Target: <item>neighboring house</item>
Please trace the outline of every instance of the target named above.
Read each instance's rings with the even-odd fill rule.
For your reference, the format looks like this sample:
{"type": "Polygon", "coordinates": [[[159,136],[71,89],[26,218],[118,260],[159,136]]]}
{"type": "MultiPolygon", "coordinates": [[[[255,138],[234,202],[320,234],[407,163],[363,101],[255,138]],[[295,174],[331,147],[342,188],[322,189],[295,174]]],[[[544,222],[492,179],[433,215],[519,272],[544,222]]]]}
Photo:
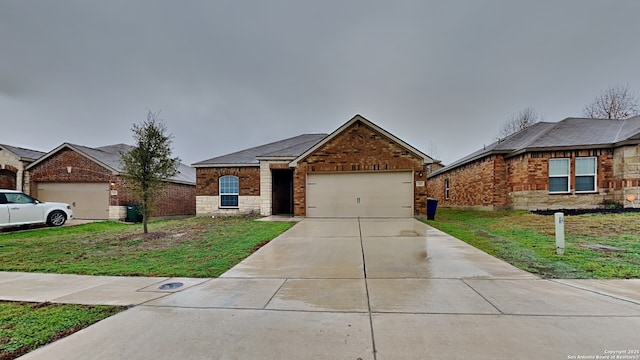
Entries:
{"type": "Polygon", "coordinates": [[[361,116],[357,115],[331,134],[307,134],[195,163],[197,178],[197,190],[196,205],[198,215],[250,213],[265,215],[280,214],[313,217],[411,217],[415,215],[424,215],[426,211],[426,168],[434,160],[361,116]]]}
{"type": "Polygon", "coordinates": [[[568,118],[557,123],[541,122],[496,142],[449,165],[430,174],[428,183],[429,195],[439,200],[439,206],[487,209],[528,209],[594,208],[615,204],[627,207],[639,206],[640,190],[640,116],[622,120],[568,118]]]}
{"type": "MultiPolygon", "coordinates": [[[[130,150],[132,146],[121,144],[94,148],[64,143],[26,167],[30,177],[30,185],[31,195],[43,201],[56,201],[70,203],[76,219],[99,219],[122,220],[126,217],[127,205],[136,201],[126,190],[120,159],[120,152],[130,150]]],[[[177,175],[169,180],[155,208],[153,216],[195,215],[195,172],[193,168],[180,163],[177,175]]]]}
{"type": "Polygon", "coordinates": [[[29,194],[29,176],[25,168],[45,154],[44,152],[12,146],[4,144],[0,144],[0,188],[22,191],[29,194]]]}

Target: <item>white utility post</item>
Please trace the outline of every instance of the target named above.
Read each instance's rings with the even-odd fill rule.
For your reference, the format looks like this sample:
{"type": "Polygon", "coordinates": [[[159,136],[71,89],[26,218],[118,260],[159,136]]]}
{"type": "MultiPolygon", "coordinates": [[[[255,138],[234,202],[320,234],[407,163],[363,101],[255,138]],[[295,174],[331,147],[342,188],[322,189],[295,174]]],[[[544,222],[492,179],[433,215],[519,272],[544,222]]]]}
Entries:
{"type": "Polygon", "coordinates": [[[560,255],[564,254],[565,245],[564,222],[564,213],[558,212],[554,214],[555,216],[555,226],[556,248],[556,253],[560,255]]]}

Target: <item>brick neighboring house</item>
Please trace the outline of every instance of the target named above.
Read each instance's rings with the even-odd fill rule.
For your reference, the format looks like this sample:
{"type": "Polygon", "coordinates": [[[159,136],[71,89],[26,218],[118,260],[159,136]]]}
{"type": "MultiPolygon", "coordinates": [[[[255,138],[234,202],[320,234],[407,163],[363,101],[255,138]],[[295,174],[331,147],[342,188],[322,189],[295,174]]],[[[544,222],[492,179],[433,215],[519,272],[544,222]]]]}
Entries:
{"type": "Polygon", "coordinates": [[[29,194],[29,173],[25,171],[26,167],[44,155],[44,152],[12,146],[4,144],[0,144],[0,188],[7,189],[18,190],[29,194]]]}
{"type": "Polygon", "coordinates": [[[314,217],[407,217],[426,214],[426,168],[434,160],[361,116],[357,115],[329,135],[323,134],[306,134],[195,163],[197,188],[196,205],[198,215],[252,213],[264,215],[281,214],[314,217]]]}
{"type": "MultiPolygon", "coordinates": [[[[30,189],[33,196],[44,201],[59,201],[71,204],[76,219],[98,219],[123,220],[126,216],[127,204],[137,202],[125,188],[125,180],[121,175],[120,152],[130,150],[131,146],[124,144],[119,144],[94,148],[64,143],[26,167],[30,175],[30,189]]],[[[153,216],[195,215],[195,169],[180,163],[177,175],[169,180],[155,208],[153,216]]]]}
{"type": "Polygon", "coordinates": [[[428,175],[428,195],[439,200],[439,206],[484,209],[527,209],[596,208],[611,204],[622,205],[626,207],[637,206],[640,195],[640,116],[622,120],[568,118],[556,123],[541,122],[496,142],[449,165],[428,175]]]}

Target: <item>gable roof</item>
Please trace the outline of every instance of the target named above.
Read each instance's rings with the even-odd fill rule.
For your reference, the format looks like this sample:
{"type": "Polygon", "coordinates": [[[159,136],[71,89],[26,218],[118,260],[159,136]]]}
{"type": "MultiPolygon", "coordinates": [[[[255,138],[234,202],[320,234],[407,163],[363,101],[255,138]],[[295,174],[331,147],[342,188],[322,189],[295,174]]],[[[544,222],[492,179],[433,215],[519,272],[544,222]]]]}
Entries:
{"type": "Polygon", "coordinates": [[[434,163],[434,159],[406,143],[397,137],[376,125],[357,113],[354,117],[332,133],[311,147],[291,161],[289,165],[293,167],[297,166],[297,163],[307,157],[319,148],[330,141],[343,132],[356,122],[360,121],[364,124],[385,136],[415,155],[423,159],[423,164],[429,164],[434,163]]]}
{"type": "Polygon", "coordinates": [[[445,172],[492,154],[504,154],[508,157],[532,151],[575,150],[582,149],[609,148],[640,140],[640,116],[621,120],[613,119],[567,118],[558,122],[540,122],[495,142],[454,162],[449,165],[430,174],[429,177],[445,172]]]}
{"type": "MultiPolygon", "coordinates": [[[[120,175],[124,171],[120,159],[120,152],[127,152],[134,147],[126,144],[117,144],[93,148],[75,144],[64,143],[59,146],[28,166],[27,169],[31,169],[41,162],[57,153],[61,150],[66,148],[76,152],[94,162],[111,171],[113,175],[120,175]]],[[[172,182],[191,184],[195,184],[195,170],[187,165],[180,163],[178,166],[178,173],[173,177],[168,180],[172,182]]]]}
{"type": "Polygon", "coordinates": [[[18,157],[22,161],[34,161],[45,155],[45,152],[29,149],[2,144],[0,144],[0,149],[2,149],[12,153],[18,157]]]}
{"type": "Polygon", "coordinates": [[[217,167],[240,166],[259,166],[259,159],[293,159],[326,137],[328,134],[304,134],[298,136],[247,149],[229,154],[194,163],[192,167],[217,167]]]}

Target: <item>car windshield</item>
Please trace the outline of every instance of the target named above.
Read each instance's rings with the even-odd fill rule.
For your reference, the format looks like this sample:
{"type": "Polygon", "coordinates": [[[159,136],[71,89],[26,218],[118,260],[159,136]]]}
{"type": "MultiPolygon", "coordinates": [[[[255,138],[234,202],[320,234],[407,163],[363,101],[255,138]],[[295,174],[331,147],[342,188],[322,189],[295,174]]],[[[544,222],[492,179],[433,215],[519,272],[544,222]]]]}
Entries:
{"type": "Polygon", "coordinates": [[[7,203],[20,204],[34,203],[35,201],[34,199],[27,195],[22,193],[5,193],[6,199],[7,199],[7,203]]]}

